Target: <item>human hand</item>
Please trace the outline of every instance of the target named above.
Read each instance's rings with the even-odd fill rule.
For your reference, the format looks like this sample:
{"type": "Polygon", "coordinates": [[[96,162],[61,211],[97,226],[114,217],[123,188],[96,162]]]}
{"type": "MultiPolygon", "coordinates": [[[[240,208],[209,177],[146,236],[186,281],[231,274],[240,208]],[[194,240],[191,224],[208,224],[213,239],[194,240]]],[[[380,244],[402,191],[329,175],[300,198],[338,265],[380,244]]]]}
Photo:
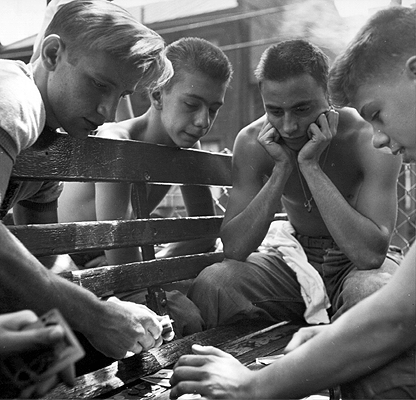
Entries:
{"type": "Polygon", "coordinates": [[[307,132],[308,134],[309,140],[302,148],[298,155],[299,166],[306,162],[314,162],[319,163],[320,156],[330,143],[335,136],[337,132],[339,117],[339,113],[333,109],[332,109],[320,114],[315,122],[310,125],[307,132]]]}
{"type": "Polygon", "coordinates": [[[144,350],[160,346],[163,341],[161,336],[162,330],[162,324],[155,313],[147,307],[143,305],[130,302],[122,301],[115,297],[110,297],[106,303],[106,312],[97,319],[99,323],[92,332],[86,334],[88,338],[95,347],[109,357],[119,359],[124,358],[127,352],[132,352],[137,354],[144,350]]]}
{"type": "Polygon", "coordinates": [[[192,348],[194,355],[182,355],[174,367],[174,373],[170,380],[172,387],[170,398],[175,399],[184,394],[198,393],[204,397],[211,399],[237,399],[254,398],[252,391],[251,378],[253,372],[241,364],[239,361],[229,354],[212,346],[207,346],[193,345],[192,348]]]}
{"type": "MultiPolygon", "coordinates": [[[[2,345],[0,347],[0,359],[13,361],[14,358],[24,354],[24,353],[45,348],[45,350],[54,346],[60,341],[64,339],[65,333],[63,327],[59,325],[31,328],[30,326],[38,321],[37,315],[29,309],[17,312],[4,314],[0,315],[0,341],[2,345]]],[[[75,369],[73,364],[70,365],[57,373],[48,376],[35,383],[31,381],[23,382],[17,382],[16,387],[20,387],[14,395],[20,398],[29,398],[32,396],[41,396],[45,394],[61,380],[67,384],[73,386],[75,377],[75,369]]],[[[3,377],[0,381],[5,382],[7,378],[3,377]]],[[[5,368],[0,374],[7,373],[5,368]]],[[[14,384],[8,385],[11,388],[14,384]]]]}
{"type": "Polygon", "coordinates": [[[267,152],[274,160],[276,162],[281,163],[285,165],[292,165],[293,158],[291,155],[291,151],[280,139],[280,135],[276,128],[269,122],[266,120],[263,125],[258,135],[258,141],[267,152]]]}
{"type": "Polygon", "coordinates": [[[303,344],[311,339],[318,334],[322,332],[331,325],[319,325],[303,328],[296,332],[293,336],[291,340],[285,348],[284,353],[288,353],[292,351],[303,344]]]}

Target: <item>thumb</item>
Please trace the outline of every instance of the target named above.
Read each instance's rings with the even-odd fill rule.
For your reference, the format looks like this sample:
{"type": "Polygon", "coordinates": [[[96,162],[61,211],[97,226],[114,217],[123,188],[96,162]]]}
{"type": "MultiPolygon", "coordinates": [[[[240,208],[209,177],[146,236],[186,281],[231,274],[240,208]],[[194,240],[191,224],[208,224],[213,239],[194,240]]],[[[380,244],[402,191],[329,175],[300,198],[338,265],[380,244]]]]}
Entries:
{"type": "Polygon", "coordinates": [[[29,310],[21,310],[21,311],[10,313],[0,315],[0,321],[1,325],[4,329],[13,330],[20,330],[29,324],[35,324],[38,319],[37,315],[33,311],[29,310]]]}
{"type": "Polygon", "coordinates": [[[297,335],[299,334],[297,332],[292,338],[285,348],[284,351],[285,354],[291,352],[305,342],[305,341],[301,335],[297,335]]]}
{"type": "Polygon", "coordinates": [[[40,328],[14,332],[11,332],[5,340],[5,345],[4,347],[5,353],[13,354],[36,349],[40,347],[49,347],[63,339],[65,333],[61,325],[57,325],[52,327],[40,328]]]}
{"type": "Polygon", "coordinates": [[[302,328],[297,332],[294,334],[291,340],[286,347],[283,353],[287,353],[294,350],[295,349],[311,339],[318,334],[321,330],[325,328],[325,326],[314,326],[312,327],[302,328]]]}

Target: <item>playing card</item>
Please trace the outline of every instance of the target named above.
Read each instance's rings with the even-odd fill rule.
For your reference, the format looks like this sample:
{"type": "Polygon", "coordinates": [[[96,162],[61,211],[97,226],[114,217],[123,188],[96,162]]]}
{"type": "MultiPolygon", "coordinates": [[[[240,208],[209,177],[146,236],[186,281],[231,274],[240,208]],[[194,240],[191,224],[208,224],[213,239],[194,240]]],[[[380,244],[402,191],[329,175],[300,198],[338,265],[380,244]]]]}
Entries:
{"type": "Polygon", "coordinates": [[[271,364],[277,360],[284,356],[284,354],[277,354],[279,355],[274,355],[262,357],[256,358],[256,364],[268,365],[271,364]]]}
{"type": "Polygon", "coordinates": [[[172,387],[171,386],[169,381],[173,373],[173,370],[167,369],[162,369],[157,372],[153,374],[142,377],[141,379],[150,383],[155,384],[168,388],[172,387]]]}
{"type": "Polygon", "coordinates": [[[37,349],[13,356],[3,360],[1,367],[2,371],[17,388],[24,388],[34,382],[39,382],[55,374],[76,361],[83,357],[85,353],[71,329],[57,309],[52,309],[41,317],[34,323],[26,326],[24,330],[36,329],[56,325],[62,326],[64,330],[64,338],[52,347],[37,349]]]}

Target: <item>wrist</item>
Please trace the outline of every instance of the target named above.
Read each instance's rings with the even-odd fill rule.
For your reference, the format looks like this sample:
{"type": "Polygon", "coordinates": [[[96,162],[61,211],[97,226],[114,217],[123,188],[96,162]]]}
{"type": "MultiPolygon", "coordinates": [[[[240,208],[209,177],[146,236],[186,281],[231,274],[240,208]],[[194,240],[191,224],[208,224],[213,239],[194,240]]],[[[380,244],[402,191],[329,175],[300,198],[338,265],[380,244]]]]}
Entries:
{"type": "Polygon", "coordinates": [[[89,310],[82,313],[84,318],[78,318],[80,327],[76,329],[83,333],[87,337],[91,337],[95,336],[96,332],[99,331],[108,323],[109,319],[108,317],[114,313],[112,305],[106,301],[96,298],[91,300],[87,307],[85,303],[85,310],[89,310]]]}
{"type": "Polygon", "coordinates": [[[314,160],[298,160],[298,162],[299,168],[303,175],[305,175],[306,172],[315,172],[321,169],[319,162],[320,161],[314,160]]]}
{"type": "Polygon", "coordinates": [[[272,175],[276,175],[280,176],[289,177],[293,170],[294,166],[294,164],[289,162],[290,161],[278,161],[280,162],[276,162],[272,171],[272,175]]]}
{"type": "Polygon", "coordinates": [[[255,371],[249,370],[249,373],[245,381],[246,381],[245,387],[243,387],[244,398],[257,399],[262,399],[266,398],[263,390],[262,389],[264,383],[261,382],[261,375],[260,371],[255,371]]]}

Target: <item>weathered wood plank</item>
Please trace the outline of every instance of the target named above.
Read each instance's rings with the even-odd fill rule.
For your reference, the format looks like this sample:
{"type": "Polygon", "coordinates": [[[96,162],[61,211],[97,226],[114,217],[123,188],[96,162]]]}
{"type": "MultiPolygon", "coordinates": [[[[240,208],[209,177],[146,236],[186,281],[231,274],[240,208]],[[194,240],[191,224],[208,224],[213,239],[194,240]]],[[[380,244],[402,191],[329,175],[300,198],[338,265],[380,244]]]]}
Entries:
{"type": "MultiPolygon", "coordinates": [[[[191,346],[195,343],[203,345],[213,345],[228,351],[231,347],[235,351],[240,348],[237,358],[243,358],[246,353],[252,351],[252,348],[261,347],[264,343],[266,337],[270,336],[270,331],[264,334],[263,329],[271,324],[264,321],[246,321],[235,324],[216,328],[189,336],[179,340],[166,344],[161,347],[114,363],[110,366],[101,370],[77,378],[76,385],[71,389],[62,384],[50,392],[44,399],[89,398],[98,396],[102,398],[107,394],[114,393],[114,389],[120,391],[126,384],[131,385],[139,381],[141,377],[155,372],[160,369],[171,366],[178,360],[181,355],[191,353],[191,346]],[[239,346],[246,341],[254,344],[251,346],[239,346]],[[237,345],[234,349],[234,341],[237,345]]],[[[271,340],[276,342],[276,346],[284,346],[291,336],[299,327],[295,325],[288,325],[275,328],[277,332],[273,334],[271,340]]],[[[251,358],[256,355],[252,353],[245,358],[251,358]]],[[[269,343],[269,347],[274,345],[269,343]]]]}
{"type": "Polygon", "coordinates": [[[93,292],[98,296],[103,296],[125,291],[145,288],[150,286],[159,285],[182,280],[194,278],[207,266],[223,260],[223,254],[219,252],[215,253],[205,253],[201,254],[158,259],[115,266],[110,266],[67,272],[59,275],[93,292]]]}
{"type": "Polygon", "coordinates": [[[90,250],[120,248],[144,245],[151,245],[203,238],[217,238],[223,217],[218,215],[209,217],[162,218],[136,220],[108,221],[94,222],[96,221],[53,224],[10,226],[10,231],[36,256],[55,254],[64,254],[90,250]]]}
{"type": "Polygon", "coordinates": [[[95,181],[151,182],[166,183],[230,186],[231,182],[231,154],[212,153],[200,150],[177,148],[128,140],[118,140],[95,137],[91,136],[84,140],[75,139],[65,134],[51,134],[47,136],[42,136],[35,145],[21,153],[17,158],[12,174],[12,178],[23,180],[95,181]]]}
{"type": "MultiPolygon", "coordinates": [[[[243,364],[248,366],[252,369],[258,369],[263,367],[254,364],[256,359],[257,358],[267,356],[273,354],[281,354],[293,335],[302,325],[282,323],[284,326],[275,327],[271,330],[267,330],[266,332],[259,331],[253,334],[244,336],[236,340],[230,341],[221,345],[215,346],[231,354],[243,364]]],[[[165,391],[152,397],[152,400],[168,400],[170,390],[165,391]]],[[[115,390],[113,393],[127,394],[125,397],[128,397],[128,388],[127,389],[115,390]]]]}

